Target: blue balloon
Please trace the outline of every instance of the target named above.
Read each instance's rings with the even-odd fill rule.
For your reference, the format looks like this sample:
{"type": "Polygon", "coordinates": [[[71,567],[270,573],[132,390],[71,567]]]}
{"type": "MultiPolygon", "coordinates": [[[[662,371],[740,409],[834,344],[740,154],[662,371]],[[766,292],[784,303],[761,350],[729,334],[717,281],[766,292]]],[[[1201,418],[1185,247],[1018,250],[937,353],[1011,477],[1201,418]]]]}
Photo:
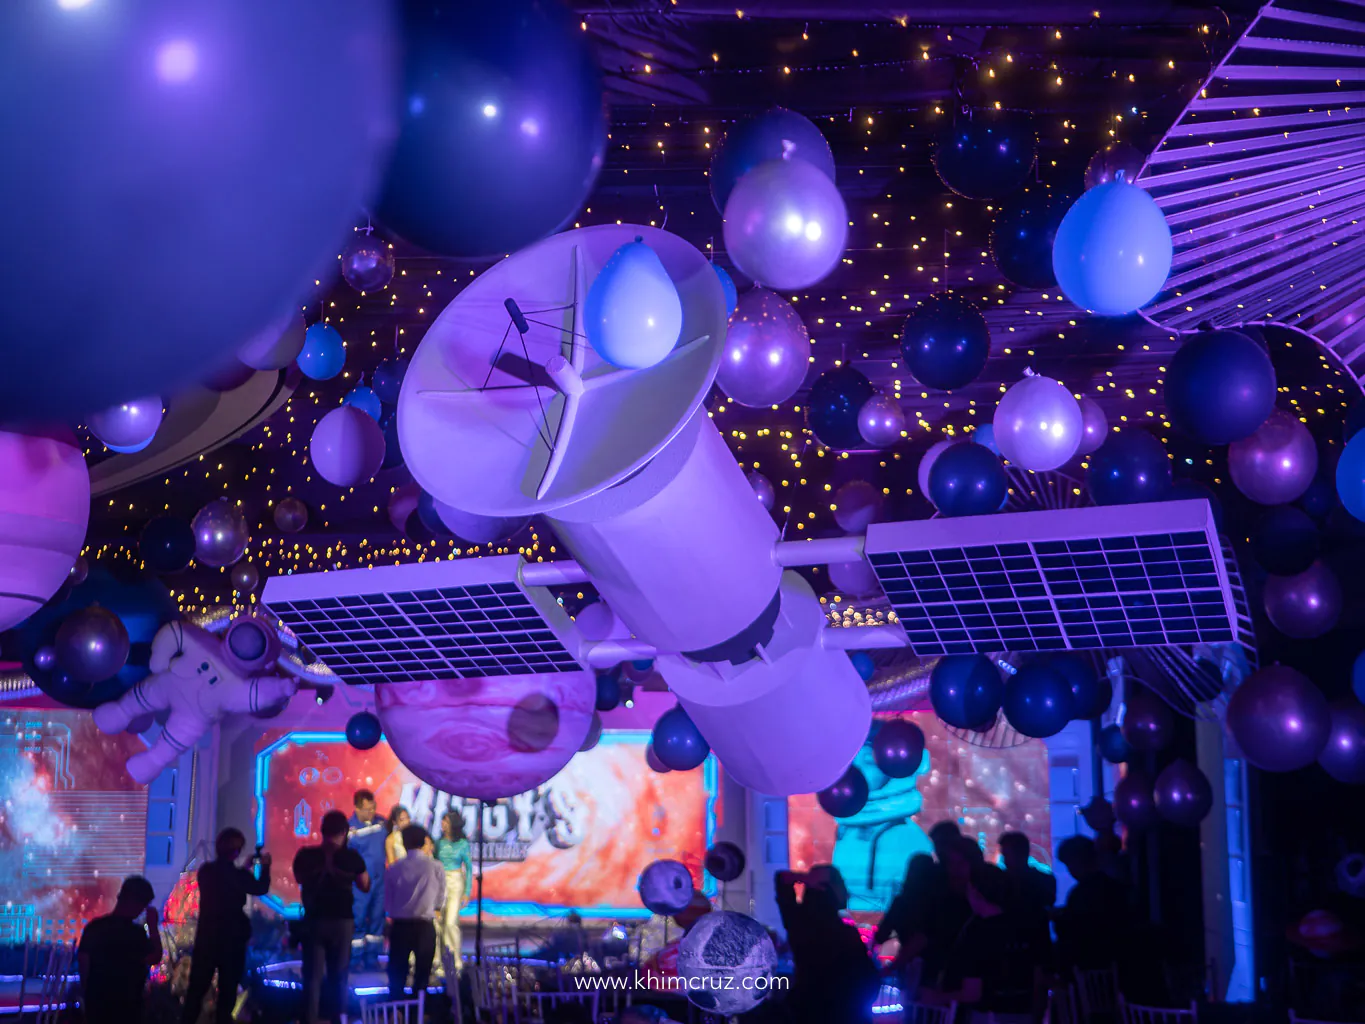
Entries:
{"type": "Polygon", "coordinates": [[[1099,751],[1104,760],[1112,764],[1124,763],[1132,757],[1134,752],[1132,747],[1122,733],[1121,727],[1116,724],[1110,724],[1100,730],[1097,745],[1099,751]]]}
{"type": "Polygon", "coordinates": [[[1056,231],[1075,197],[1054,194],[1042,186],[1030,186],[1025,188],[1020,196],[996,215],[990,238],[990,248],[997,267],[1006,280],[1022,288],[1039,289],[1054,287],[1057,283],[1051,262],[1056,231]]]}
{"type": "Polygon", "coordinates": [[[815,166],[832,182],[835,178],[835,165],[831,149],[820,130],[810,121],[798,113],[778,107],[738,123],[726,132],[711,161],[710,182],[713,199],[717,210],[723,214],[731,192],[739,179],[761,163],[783,158],[802,160],[815,166]]]}
{"type": "Polygon", "coordinates": [[[434,252],[456,258],[508,254],[561,228],[579,211],[595,182],[605,154],[606,124],[601,76],[586,35],[564,5],[534,0],[468,0],[457,4],[406,3],[399,5],[403,15],[404,55],[400,132],[378,208],[379,216],[403,238],[434,252]]]}
{"type": "Polygon", "coordinates": [[[709,746],[691,719],[681,707],[675,707],[664,713],[656,722],[652,734],[651,745],[657,759],[670,770],[683,771],[695,768],[702,764],[710,752],[709,746]]]}
{"type": "Polygon", "coordinates": [[[1362,651],[1354,661],[1352,671],[1352,688],[1355,695],[1361,702],[1365,704],[1365,651],[1362,651]]]}
{"type": "Polygon", "coordinates": [[[1277,387],[1276,372],[1266,351],[1247,335],[1234,331],[1202,331],[1186,341],[1172,359],[1165,378],[1164,400],[1174,426],[1209,445],[1222,445],[1250,437],[1274,410],[1277,387]]]}
{"type": "Polygon", "coordinates": [[[872,657],[867,652],[856,652],[850,656],[851,663],[864,682],[871,679],[876,671],[876,665],[872,657]]]}
{"type": "Polygon", "coordinates": [[[1068,652],[1049,657],[1044,664],[1065,679],[1073,695],[1073,717],[1081,721],[1100,717],[1110,706],[1113,696],[1113,689],[1108,677],[1098,674],[1090,657],[1077,653],[1068,652]]]}
{"type": "Polygon", "coordinates": [[[938,176],[947,187],[962,196],[974,199],[998,199],[1016,190],[1025,183],[1037,157],[1037,134],[1031,114],[977,110],[968,117],[946,122],[938,134],[933,155],[933,163],[938,176]]]}
{"type": "Polygon", "coordinates": [[[304,375],[315,380],[328,380],[338,375],[344,367],[346,354],[342,338],[338,331],[329,324],[318,322],[307,328],[304,346],[297,358],[297,364],[304,375]]]}
{"type": "Polygon", "coordinates": [[[985,447],[998,456],[1000,452],[999,447],[995,440],[995,434],[993,424],[989,423],[984,423],[978,425],[970,435],[970,440],[985,447]]]}
{"type": "Polygon", "coordinates": [[[605,712],[613,710],[620,704],[622,697],[622,691],[620,683],[620,668],[607,672],[599,672],[596,677],[595,709],[600,712],[605,712]]]}
{"type": "Polygon", "coordinates": [[[841,777],[828,787],[817,793],[817,801],[825,812],[836,818],[844,818],[857,814],[866,804],[870,794],[869,784],[865,776],[857,767],[850,765],[841,777]]]}
{"type": "Polygon", "coordinates": [[[1073,717],[1076,706],[1071,686],[1064,676],[1045,663],[1035,663],[1023,666],[1006,685],[1002,705],[1006,719],[1017,732],[1033,738],[1045,738],[1060,732],[1073,717]]]}
{"type": "Polygon", "coordinates": [[[721,284],[725,298],[727,317],[735,312],[738,302],[738,293],[736,285],[730,274],[720,264],[712,263],[713,268],[721,284]]]}
{"type": "Polygon", "coordinates": [[[606,261],[588,289],[583,314],[585,334],[597,355],[611,365],[629,369],[644,369],[662,362],[673,349],[680,337],[683,313],[679,292],[653,249],[639,237],[621,246],[606,261]]]}
{"type": "Polygon", "coordinates": [[[904,321],[900,342],[908,370],[921,385],[940,390],[951,390],[963,387],[975,380],[984,367],[989,355],[990,333],[986,320],[976,305],[964,297],[950,293],[939,293],[927,297],[904,321]]]}
{"type": "Polygon", "coordinates": [[[408,357],[394,356],[381,361],[372,373],[370,386],[385,405],[394,406],[398,403],[403,381],[409,366],[408,357]]]}
{"type": "Polygon", "coordinates": [[[1273,506],[1260,519],[1251,537],[1251,546],[1255,558],[1269,573],[1280,576],[1294,576],[1307,570],[1317,558],[1321,548],[1321,537],[1316,524],[1307,513],[1293,506],[1273,506]]]}
{"type": "Polygon", "coordinates": [[[999,457],[984,446],[966,440],[949,446],[935,460],[929,472],[929,496],[942,515],[950,517],[987,514],[997,512],[1008,495],[1008,477],[999,457]]]}
{"type": "Polygon", "coordinates": [[[1359,433],[1346,444],[1337,464],[1336,481],[1338,496],[1347,512],[1358,520],[1365,521],[1365,433],[1359,433]]]}
{"type": "Polygon", "coordinates": [[[940,658],[932,670],[930,680],[930,700],[935,713],[947,724],[958,728],[971,729],[993,721],[1001,706],[1005,686],[996,665],[984,655],[950,655],[940,658]]]}
{"type": "Polygon", "coordinates": [[[404,460],[398,434],[396,412],[388,415],[380,424],[383,429],[385,441],[385,454],[380,469],[392,469],[404,465],[404,460]]]}
{"type": "Polygon", "coordinates": [[[362,751],[372,749],[382,740],[382,726],[377,716],[369,711],[362,711],[351,716],[346,723],[345,733],[348,744],[352,747],[362,751]]]}
{"type": "Polygon", "coordinates": [[[364,412],[377,422],[381,420],[383,413],[383,405],[378,395],[373,389],[362,385],[351,390],[343,399],[343,403],[359,409],[364,412]]]}
{"type": "Polygon", "coordinates": [[[1087,483],[1091,497],[1097,505],[1133,504],[1168,499],[1173,488],[1170,461],[1162,444],[1153,436],[1139,429],[1129,428],[1111,435],[1098,450],[1089,456],[1087,483]]]}
{"type": "Polygon", "coordinates": [[[1073,304],[1103,316],[1120,316],[1135,312],[1160,294],[1169,273],[1174,252],[1170,228],[1159,206],[1145,190],[1119,179],[1088,190],[1068,211],[1057,232],[1053,250],[1053,268],[1062,292],[1073,304]]]}
{"type": "Polygon", "coordinates": [[[1303,510],[1316,519],[1326,518],[1337,505],[1337,493],[1335,483],[1335,467],[1329,472],[1324,472],[1325,467],[1320,463],[1319,470],[1303,494],[1297,499],[1297,503],[1303,510]]]}
{"type": "Polygon", "coordinates": [[[859,413],[864,403],[876,393],[876,389],[864,374],[846,365],[822,373],[812,385],[807,398],[808,424],[820,443],[835,449],[852,449],[864,446],[859,426],[859,413]]]}
{"type": "Polygon", "coordinates": [[[187,568],[195,554],[196,542],[193,530],[185,521],[169,516],[152,518],[144,527],[139,540],[139,553],[149,569],[158,574],[177,573],[187,568]]]}

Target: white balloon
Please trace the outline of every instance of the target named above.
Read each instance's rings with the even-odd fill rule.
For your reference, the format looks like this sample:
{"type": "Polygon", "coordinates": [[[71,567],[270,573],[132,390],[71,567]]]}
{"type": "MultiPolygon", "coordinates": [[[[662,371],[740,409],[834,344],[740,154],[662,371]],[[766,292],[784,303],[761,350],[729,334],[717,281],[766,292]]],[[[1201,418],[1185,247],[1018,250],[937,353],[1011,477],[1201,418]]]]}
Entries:
{"type": "Polygon", "coordinates": [[[998,404],[993,423],[995,439],[1003,456],[1022,469],[1040,471],[1055,469],[1063,465],[1076,455],[1080,447],[1084,429],[1083,414],[1077,401],[1060,382],[1047,377],[1030,374],[1009,388],[998,404]]]}
{"type": "Polygon", "coordinates": [[[929,475],[934,463],[942,452],[956,442],[952,439],[943,439],[930,447],[920,461],[917,472],[917,480],[921,494],[929,500],[929,475]]]}

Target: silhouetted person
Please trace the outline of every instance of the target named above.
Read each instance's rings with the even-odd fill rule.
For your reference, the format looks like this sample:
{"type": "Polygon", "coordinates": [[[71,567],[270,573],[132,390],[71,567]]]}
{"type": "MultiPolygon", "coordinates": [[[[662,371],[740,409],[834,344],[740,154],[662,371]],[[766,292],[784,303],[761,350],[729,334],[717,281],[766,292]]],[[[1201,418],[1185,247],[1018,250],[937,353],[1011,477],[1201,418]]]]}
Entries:
{"type": "Polygon", "coordinates": [[[874,936],[874,944],[881,945],[894,935],[900,945],[891,969],[901,980],[902,986],[912,999],[919,983],[919,972],[910,968],[920,957],[928,941],[928,925],[941,882],[941,871],[930,854],[920,853],[910,858],[902,886],[879,923],[874,936]]]}
{"type": "Polygon", "coordinates": [[[797,1024],[861,1024],[872,1020],[872,1007],[880,987],[880,977],[856,928],[841,919],[840,912],[847,903],[847,890],[841,874],[830,865],[818,865],[804,875],[782,870],[776,874],[777,902],[794,961],[795,977],[787,1003],[797,1024]],[[806,884],[802,900],[798,903],[794,889],[798,881],[806,884]]]}
{"type": "Polygon", "coordinates": [[[1077,835],[1064,840],[1057,850],[1057,858],[1067,869],[1075,880],[1063,907],[1056,914],[1059,959],[1064,967],[1094,970],[1118,966],[1121,970],[1128,961],[1134,921],[1127,887],[1102,870],[1094,842],[1090,838],[1077,835]]]}
{"type": "Polygon", "coordinates": [[[182,1017],[183,1024],[193,1024],[199,1019],[203,1001],[217,971],[218,981],[215,1019],[221,1024],[232,1021],[240,979],[244,971],[251,930],[250,922],[244,911],[247,895],[262,896],[269,890],[270,854],[260,855],[261,877],[257,879],[251,869],[237,866],[245,846],[245,836],[236,828],[226,828],[216,838],[216,859],[201,866],[196,873],[200,895],[200,910],[195,936],[191,968],[182,1017]]]}
{"type": "Polygon", "coordinates": [[[931,832],[939,857],[937,877],[924,921],[924,940],[921,951],[922,963],[921,977],[926,985],[932,983],[943,971],[948,953],[972,915],[967,893],[973,864],[980,862],[976,855],[980,851],[976,843],[961,836],[954,826],[946,830],[936,826],[931,832]]]}
{"type": "Polygon", "coordinates": [[[954,822],[945,820],[937,823],[930,829],[928,836],[933,847],[936,860],[942,866],[947,852],[957,849],[960,842],[963,838],[959,826],[954,822]]]}
{"type": "Polygon", "coordinates": [[[87,922],[77,948],[85,1020],[90,1024],[125,1024],[141,1020],[144,995],[150,968],[158,964],[162,957],[158,914],[152,903],[155,894],[149,882],[141,876],[132,876],[123,881],[112,913],[87,922]],[[143,914],[143,924],[136,921],[143,914]]]}
{"type": "Polygon", "coordinates": [[[1030,861],[1031,844],[1027,835],[1017,832],[1006,832],[1000,836],[998,842],[1008,888],[1009,909],[1026,917],[1045,937],[1049,935],[1048,924],[1056,898],[1056,880],[1054,876],[1031,866],[1030,861]]]}
{"type": "Polygon", "coordinates": [[[413,960],[413,993],[424,991],[429,983],[437,940],[435,920],[446,899],[446,878],[441,863],[424,851],[430,839],[424,827],[409,824],[400,834],[405,854],[388,868],[385,886],[385,912],[392,922],[388,971],[391,999],[403,999],[410,956],[413,960]]]}
{"type": "Polygon", "coordinates": [[[355,926],[353,911],[353,887],[363,893],[370,891],[371,881],[362,855],[348,847],[348,820],[343,812],[334,809],[324,815],[320,824],[321,844],[300,849],[293,862],[293,873],[300,887],[304,915],[303,970],[305,1024],[317,1024],[320,1009],[325,1009],[328,1019],[337,1022],[346,1011],[348,999],[347,977],[355,926]]]}

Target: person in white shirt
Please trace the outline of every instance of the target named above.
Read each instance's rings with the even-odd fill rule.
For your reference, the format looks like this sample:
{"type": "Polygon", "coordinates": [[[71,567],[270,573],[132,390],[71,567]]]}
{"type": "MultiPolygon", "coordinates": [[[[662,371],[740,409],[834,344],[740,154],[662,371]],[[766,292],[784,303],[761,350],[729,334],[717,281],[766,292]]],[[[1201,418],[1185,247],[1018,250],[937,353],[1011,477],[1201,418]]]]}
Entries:
{"type": "Polygon", "coordinates": [[[388,970],[391,1000],[404,997],[410,956],[413,962],[413,992],[425,990],[429,983],[436,945],[435,920],[445,901],[446,891],[445,873],[440,863],[428,853],[429,837],[425,829],[417,825],[409,825],[401,831],[405,856],[391,864],[386,871],[384,896],[385,914],[392,921],[388,970]]]}

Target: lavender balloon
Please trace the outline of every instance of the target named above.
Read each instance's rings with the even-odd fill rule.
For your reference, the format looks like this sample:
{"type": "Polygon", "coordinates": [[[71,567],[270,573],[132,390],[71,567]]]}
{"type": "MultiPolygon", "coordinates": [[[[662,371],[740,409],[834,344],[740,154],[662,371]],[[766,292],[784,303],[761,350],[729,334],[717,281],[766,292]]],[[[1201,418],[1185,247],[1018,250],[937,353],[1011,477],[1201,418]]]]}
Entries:
{"type": "Polygon", "coordinates": [[[1324,635],[1335,627],[1341,613],[1342,591],[1336,576],[1322,561],[1315,561],[1306,571],[1292,576],[1268,576],[1264,590],[1264,607],[1273,626],[1285,635],[1298,639],[1310,639],[1324,635]]]}
{"type": "Polygon", "coordinates": [[[1213,794],[1210,782],[1200,769],[1185,759],[1178,758],[1165,768],[1157,777],[1154,789],[1155,808],[1162,818],[1175,824],[1185,826],[1196,826],[1206,817],[1212,806],[1213,794]]]}
{"type": "Polygon", "coordinates": [[[1251,436],[1232,443],[1228,450],[1229,468],[1234,484],[1246,497],[1260,504],[1273,505],[1288,503],[1302,495],[1313,481],[1318,465],[1318,455],[1315,443],[1307,428],[1292,414],[1277,409],[1251,436]]]}
{"type": "Polygon", "coordinates": [[[834,518],[839,527],[849,533],[861,533],[880,518],[885,506],[885,497],[880,489],[865,481],[858,480],[844,484],[834,492],[834,518]]]}
{"type": "Polygon", "coordinates": [[[386,287],[394,276],[395,262],[393,253],[389,245],[370,233],[356,232],[341,254],[341,266],[342,276],[352,288],[361,293],[376,292],[386,287]]]}
{"type": "Polygon", "coordinates": [[[1330,713],[1330,729],[1327,742],[1318,758],[1320,764],[1331,776],[1341,782],[1353,784],[1365,784],[1365,707],[1352,699],[1332,706],[1330,713]]]}
{"type": "Polygon", "coordinates": [[[1152,783],[1142,772],[1130,769],[1115,786],[1113,803],[1116,816],[1129,830],[1138,831],[1155,824],[1158,819],[1152,783]]]}
{"type": "Polygon", "coordinates": [[[316,424],[310,442],[310,455],[315,468],[323,478],[339,487],[353,487],[372,478],[381,468],[386,448],[383,432],[378,423],[362,410],[350,405],[344,405],[330,411],[316,424]]]}
{"type": "Polygon", "coordinates": [[[1244,680],[1233,693],[1226,710],[1226,724],[1240,750],[1253,765],[1268,771],[1291,771],[1307,766],[1317,759],[1326,744],[1331,728],[1330,706],[1322,693],[1309,679],[1292,668],[1277,664],[1260,669],[1244,680]]]}
{"type": "Polygon", "coordinates": [[[1078,402],[1082,416],[1082,436],[1078,451],[1079,455],[1086,455],[1098,449],[1107,439],[1109,431],[1107,419],[1103,410],[1093,398],[1083,397],[1078,402]]]}
{"type": "Polygon", "coordinates": [[[782,159],[762,163],[739,179],[725,206],[724,239],[729,256],[740,270],[765,286],[786,290],[809,287],[826,277],[839,263],[845,248],[848,224],[846,205],[833,181],[816,167],[798,159],[782,159]]]}
{"type": "Polygon", "coordinates": [[[800,316],[791,304],[770,290],[757,286],[740,297],[729,321],[725,345],[716,377],[717,383],[734,402],[745,406],[762,408],[780,404],[793,396],[804,382],[810,360],[810,343],[807,330],[800,316]]]}
{"type": "Polygon", "coordinates": [[[1059,381],[1043,376],[1029,375],[1008,389],[998,404],[993,423],[995,440],[1003,456],[1022,469],[1040,471],[1055,469],[1065,464],[1076,454],[1080,446],[1084,427],[1082,412],[1077,401],[1059,381]]]}
{"type": "Polygon", "coordinates": [[[249,531],[245,518],[228,498],[218,498],[203,506],[195,516],[191,524],[196,543],[195,556],[201,564],[218,569],[233,564],[240,560],[245,551],[249,538],[249,531]]]}
{"type": "Polygon", "coordinates": [[[274,508],[273,519],[277,528],[286,533],[295,533],[303,529],[307,522],[308,516],[307,506],[302,500],[292,496],[288,496],[281,500],[274,508]]]}
{"type": "Polygon", "coordinates": [[[116,452],[129,453],[142,450],[151,443],[162,421],[163,413],[162,401],[158,396],[128,400],[91,416],[89,425],[92,433],[109,449],[116,452]]]}
{"type": "Polygon", "coordinates": [[[771,510],[775,501],[775,492],[772,484],[766,477],[756,471],[752,471],[747,474],[747,478],[756,497],[766,510],[771,510]]]}
{"type": "Polygon", "coordinates": [[[865,402],[859,412],[859,431],[865,441],[874,447],[883,448],[899,442],[906,427],[906,416],[898,400],[884,391],[880,391],[865,402]]]}

